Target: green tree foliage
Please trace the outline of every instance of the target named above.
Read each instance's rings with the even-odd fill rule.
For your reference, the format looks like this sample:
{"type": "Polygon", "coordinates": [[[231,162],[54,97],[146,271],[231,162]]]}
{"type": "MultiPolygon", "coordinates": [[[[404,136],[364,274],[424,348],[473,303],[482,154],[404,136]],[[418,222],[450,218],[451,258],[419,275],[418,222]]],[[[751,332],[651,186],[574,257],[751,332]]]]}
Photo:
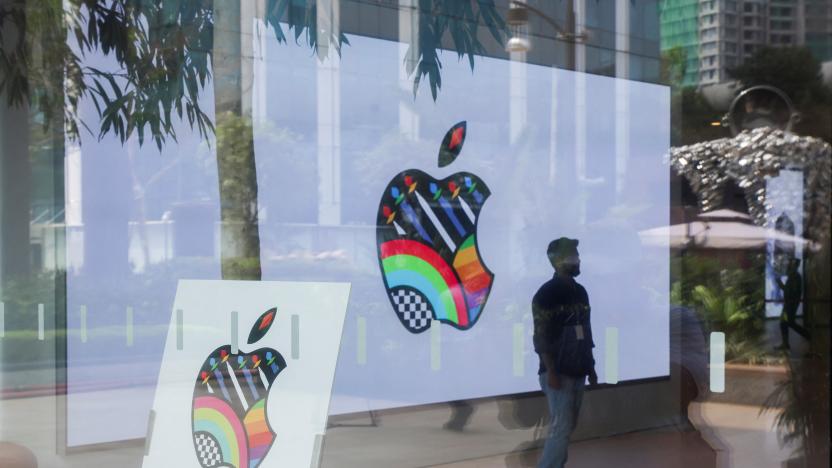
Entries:
{"type": "Polygon", "coordinates": [[[722,260],[691,254],[674,260],[673,270],[679,272],[671,288],[671,303],[692,307],[702,320],[708,333],[715,331],[726,333],[726,359],[730,360],[755,363],[772,360],[764,346],[765,297],[762,277],[764,270],[764,260],[762,256],[747,259],[747,264],[726,265],[722,260]]]}
{"type": "Polygon", "coordinates": [[[811,50],[805,47],[763,47],[736,68],[729,70],[729,75],[740,82],[743,88],[759,85],[770,85],[778,88],[788,95],[801,115],[801,118],[793,130],[799,134],[819,137],[832,142],[832,90],[823,84],[820,63],[812,54],[811,50]]]}
{"type": "Polygon", "coordinates": [[[796,101],[800,101],[818,94],[823,94],[820,76],[820,63],[811,53],[810,49],[803,47],[765,47],[760,49],[740,65],[729,70],[729,76],[741,82],[744,87],[759,85],[770,85],[779,88],[796,101]]]}
{"type": "MultiPolygon", "coordinates": [[[[211,78],[212,66],[214,17],[212,0],[129,0],[125,1],[71,0],[64,2],[57,0],[29,1],[17,0],[0,5],[0,25],[13,25],[17,34],[0,49],[0,92],[4,92],[10,106],[32,98],[33,85],[45,80],[41,68],[31,66],[33,50],[40,48],[62,66],[67,82],[64,96],[52,96],[39,102],[39,111],[49,115],[59,109],[64,108],[66,129],[70,138],[77,138],[79,126],[86,127],[100,138],[109,133],[115,134],[123,142],[136,133],[142,145],[147,132],[160,149],[166,138],[177,139],[173,124],[176,118],[184,119],[204,137],[213,132],[213,124],[198,99],[211,78]],[[78,116],[78,104],[82,98],[90,98],[97,111],[98,128],[93,132],[78,116]],[[47,45],[33,31],[63,24],[70,40],[63,40],[59,35],[47,45]],[[104,69],[86,64],[84,58],[91,53],[100,53],[116,61],[112,68],[104,69]]],[[[268,0],[266,21],[279,42],[287,42],[286,27],[297,43],[302,39],[317,53],[321,38],[315,26],[317,9],[315,1],[268,0]]],[[[345,36],[341,34],[328,40],[338,52],[342,43],[347,43],[345,36]]]]}
{"type": "MultiPolygon", "coordinates": [[[[47,124],[54,121],[53,114],[63,112],[63,127],[70,139],[79,139],[81,127],[99,139],[111,133],[124,143],[135,134],[141,146],[149,138],[160,150],[167,139],[177,140],[175,122],[185,120],[205,139],[216,133],[223,227],[222,238],[223,278],[260,279],[256,171],[250,118],[243,113],[241,81],[240,2],[228,0],[11,0],[0,4],[0,25],[10,25],[15,37],[4,38],[0,53],[0,91],[11,105],[34,102],[47,124]],[[79,117],[79,103],[91,101],[97,112],[93,129],[79,117]],[[203,108],[199,97],[213,79],[214,95],[214,121],[209,110],[203,108]],[[49,69],[32,62],[34,52],[49,56],[49,69]],[[49,42],[32,31],[55,31],[49,42]],[[86,60],[94,55],[108,60],[86,60]],[[42,85],[51,79],[52,87],[42,85]]],[[[485,52],[479,37],[479,27],[482,22],[497,42],[502,42],[505,26],[492,0],[420,0],[419,5],[419,43],[413,44],[405,66],[414,79],[414,94],[422,78],[427,75],[434,100],[441,85],[439,52],[448,37],[460,60],[467,56],[473,70],[475,55],[485,52]]],[[[305,42],[322,61],[333,50],[339,54],[347,39],[314,0],[266,0],[264,21],[279,42],[305,42]]]]}
{"type": "MultiPolygon", "coordinates": [[[[148,135],[160,148],[166,138],[176,139],[175,118],[184,119],[204,137],[213,132],[213,123],[197,98],[211,78],[211,62],[213,50],[213,0],[131,0],[113,1],[91,0],[48,0],[36,1],[14,0],[0,4],[0,25],[15,25],[17,34],[0,47],[0,90],[12,106],[30,98],[34,83],[47,79],[41,68],[31,66],[32,50],[42,48],[66,75],[66,96],[53,95],[40,101],[39,111],[47,115],[63,109],[68,137],[79,137],[79,126],[100,137],[112,132],[124,142],[136,132],[141,144],[148,135]],[[78,103],[85,97],[91,99],[98,112],[98,129],[90,129],[78,116],[78,103]],[[63,23],[70,40],[60,40],[60,33],[50,44],[42,44],[31,29],[53,28],[63,23]],[[116,65],[109,70],[85,64],[84,57],[92,53],[101,53],[115,59],[116,65]]],[[[427,75],[434,100],[441,85],[439,54],[445,38],[449,38],[459,58],[467,57],[473,70],[475,55],[485,53],[477,31],[483,23],[496,41],[502,43],[505,33],[505,22],[497,11],[493,0],[421,0],[419,4],[419,44],[411,46],[406,66],[413,78],[415,94],[423,77],[427,75]]],[[[265,20],[279,42],[304,41],[321,58],[332,49],[339,53],[343,44],[349,44],[345,35],[328,27],[317,27],[317,2],[313,0],[267,0],[265,20]]]]}
{"type": "Polygon", "coordinates": [[[829,460],[828,419],[830,402],[829,393],[829,366],[821,359],[805,356],[800,359],[787,359],[788,379],[781,381],[764,403],[762,412],[771,411],[776,413],[775,424],[782,446],[794,447],[792,455],[796,458],[802,458],[803,466],[826,466],[829,460]]]}
{"type": "Polygon", "coordinates": [[[438,91],[441,87],[441,70],[442,66],[439,55],[445,36],[449,36],[460,61],[467,55],[470,66],[473,72],[475,55],[485,53],[485,49],[479,39],[478,29],[481,23],[486,26],[494,40],[503,44],[506,27],[504,19],[498,13],[493,0],[420,0],[418,5],[419,23],[419,40],[417,44],[410,44],[405,61],[407,73],[413,77],[413,92],[415,97],[423,77],[427,76],[433,99],[437,98],[438,91]]]}
{"type": "Polygon", "coordinates": [[[687,70],[687,54],[684,48],[679,45],[661,53],[660,74],[660,82],[676,87],[680,87],[687,70]]]}
{"type": "Polygon", "coordinates": [[[687,53],[683,47],[677,46],[661,53],[660,74],[660,82],[671,86],[671,145],[676,146],[685,145],[720,138],[727,136],[727,131],[720,126],[713,125],[714,121],[719,123],[724,113],[713,108],[702,95],[696,87],[683,85],[684,78],[687,70],[687,53]]]}
{"type": "Polygon", "coordinates": [[[696,87],[685,87],[680,90],[678,116],[672,129],[672,140],[674,145],[686,145],[731,136],[726,128],[714,124],[720,122],[724,113],[713,108],[696,87]]]}

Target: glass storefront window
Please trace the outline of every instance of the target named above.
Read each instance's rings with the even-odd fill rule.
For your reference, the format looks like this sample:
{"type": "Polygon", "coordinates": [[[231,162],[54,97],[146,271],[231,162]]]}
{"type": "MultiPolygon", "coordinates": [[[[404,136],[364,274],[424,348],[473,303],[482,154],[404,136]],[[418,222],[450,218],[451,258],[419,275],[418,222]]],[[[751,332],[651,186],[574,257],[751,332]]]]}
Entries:
{"type": "Polygon", "coordinates": [[[0,3],[0,466],[270,467],[541,466],[566,466],[822,467],[829,459],[829,330],[832,157],[832,58],[820,37],[831,37],[828,7],[808,1],[783,8],[775,2],[458,0],[60,1],[25,0],[0,3]]]}

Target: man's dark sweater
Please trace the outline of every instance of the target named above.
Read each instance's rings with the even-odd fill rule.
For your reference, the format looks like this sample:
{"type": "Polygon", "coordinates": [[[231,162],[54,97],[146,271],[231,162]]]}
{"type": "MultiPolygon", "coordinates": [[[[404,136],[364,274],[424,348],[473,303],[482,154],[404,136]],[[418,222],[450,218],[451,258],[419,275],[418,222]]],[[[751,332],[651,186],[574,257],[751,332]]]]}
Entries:
{"type": "Polygon", "coordinates": [[[788,315],[794,316],[796,313],[802,299],[802,280],[800,274],[795,271],[790,271],[785,284],[778,278],[776,280],[783,293],[783,311],[788,315]]]}
{"type": "MultiPolygon", "coordinates": [[[[558,374],[582,377],[590,374],[594,368],[595,361],[592,355],[593,341],[590,320],[590,308],[586,289],[571,278],[563,278],[556,275],[552,279],[543,284],[535,295],[532,302],[534,325],[534,349],[538,354],[547,353],[551,355],[558,374]]],[[[540,360],[539,375],[547,371],[542,357],[540,360]]]]}

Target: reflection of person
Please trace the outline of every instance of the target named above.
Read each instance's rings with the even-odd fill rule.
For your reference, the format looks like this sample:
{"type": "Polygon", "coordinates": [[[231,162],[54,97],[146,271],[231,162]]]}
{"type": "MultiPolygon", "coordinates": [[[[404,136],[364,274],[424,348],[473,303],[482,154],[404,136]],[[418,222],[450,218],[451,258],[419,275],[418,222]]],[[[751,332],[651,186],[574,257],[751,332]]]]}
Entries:
{"type": "Polygon", "coordinates": [[[448,401],[451,411],[451,418],[444,424],[443,428],[450,431],[459,432],[463,432],[474,412],[474,406],[465,400],[448,401]]]}
{"type": "Polygon", "coordinates": [[[751,97],[745,99],[744,107],[745,113],[742,118],[742,129],[753,129],[755,128],[771,126],[771,123],[767,115],[763,112],[758,112],[757,107],[751,97]]]}
{"type": "Polygon", "coordinates": [[[539,378],[541,387],[546,396],[550,414],[550,428],[538,467],[563,467],[566,463],[569,438],[575,427],[580,409],[585,379],[589,375],[589,383],[595,385],[597,381],[592,353],[593,343],[590,322],[590,310],[587,292],[575,279],[580,273],[580,258],[577,250],[578,240],[562,238],[550,242],[546,253],[556,272],[553,278],[542,285],[534,297],[532,306],[534,322],[534,347],[540,358],[539,378]]]}
{"type": "Polygon", "coordinates": [[[790,348],[789,341],[789,327],[808,340],[810,335],[805,328],[797,324],[796,319],[796,314],[802,299],[802,278],[799,272],[800,259],[793,258],[789,263],[786,283],[784,284],[779,276],[775,276],[775,280],[783,293],[783,307],[780,319],[780,327],[782,342],[778,348],[786,350],[790,348]]]}

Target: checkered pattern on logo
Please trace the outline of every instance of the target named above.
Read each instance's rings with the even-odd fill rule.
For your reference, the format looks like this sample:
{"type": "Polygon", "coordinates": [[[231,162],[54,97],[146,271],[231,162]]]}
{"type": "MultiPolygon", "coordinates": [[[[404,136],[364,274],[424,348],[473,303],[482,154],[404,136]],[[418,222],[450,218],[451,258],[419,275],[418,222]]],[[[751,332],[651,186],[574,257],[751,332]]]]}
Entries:
{"type": "Polygon", "coordinates": [[[432,317],[432,312],[430,304],[424,296],[416,291],[408,289],[392,290],[390,294],[396,306],[396,311],[403,323],[411,330],[420,331],[429,327],[432,317]]]}
{"type": "Polygon", "coordinates": [[[215,439],[209,434],[202,432],[194,434],[195,447],[198,459],[202,467],[211,468],[219,466],[222,461],[222,457],[219,445],[215,439]]]}

